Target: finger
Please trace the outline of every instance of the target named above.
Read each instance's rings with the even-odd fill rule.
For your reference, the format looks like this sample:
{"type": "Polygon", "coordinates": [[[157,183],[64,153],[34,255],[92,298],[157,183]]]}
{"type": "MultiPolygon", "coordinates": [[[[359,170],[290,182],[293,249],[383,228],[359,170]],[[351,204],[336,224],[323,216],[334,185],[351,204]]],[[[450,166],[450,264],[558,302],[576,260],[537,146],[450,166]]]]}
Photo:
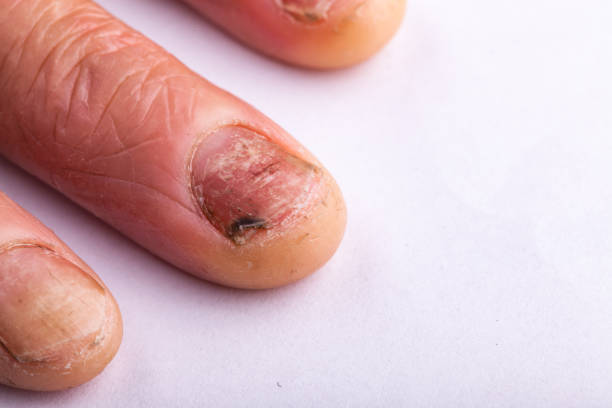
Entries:
{"type": "Polygon", "coordinates": [[[101,372],[117,352],[122,336],[121,317],[115,300],[97,275],[46,227],[0,192],[0,383],[15,387],[34,390],[56,390],[76,386],[89,380],[101,372]]]}
{"type": "Polygon", "coordinates": [[[12,0],[0,13],[0,152],[161,257],[198,276],[226,285],[248,288],[266,288],[286,284],[314,272],[330,258],[341,240],[346,218],[343,199],[337,185],[320,163],[287,133],[258,111],[199,77],[146,38],[126,26],[88,0],[43,1],[39,0],[12,0]]]}
{"type": "Polygon", "coordinates": [[[405,0],[236,0],[230,2],[214,0],[183,0],[208,18],[242,41],[264,53],[287,62],[312,68],[334,68],[348,66],[366,59],[382,47],[391,38],[398,28],[404,14],[405,0]]]}

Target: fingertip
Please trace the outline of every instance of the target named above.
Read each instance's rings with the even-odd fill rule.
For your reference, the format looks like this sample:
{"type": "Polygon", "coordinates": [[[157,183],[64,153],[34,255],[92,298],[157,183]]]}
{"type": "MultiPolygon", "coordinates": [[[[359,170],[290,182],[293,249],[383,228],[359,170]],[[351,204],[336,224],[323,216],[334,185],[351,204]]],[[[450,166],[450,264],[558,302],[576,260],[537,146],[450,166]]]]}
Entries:
{"type": "Polygon", "coordinates": [[[337,250],[342,240],[345,231],[347,218],[346,207],[341,191],[335,181],[326,170],[322,169],[324,173],[322,180],[323,186],[317,203],[305,214],[301,220],[288,229],[279,234],[265,246],[252,245],[249,249],[256,255],[252,257],[258,261],[251,265],[250,279],[245,282],[240,286],[250,289],[263,289],[274,288],[290,284],[300,280],[320,270],[331,258],[337,250]]]}
{"type": "Polygon", "coordinates": [[[230,8],[221,2],[206,0],[184,0],[211,20],[245,43],[267,55],[291,64],[316,69],[332,69],[350,66],[367,59],[383,47],[397,31],[403,18],[407,0],[272,0],[263,2],[259,0],[236,0],[230,8]]]}
{"type": "Polygon", "coordinates": [[[122,325],[120,313],[116,303],[109,291],[88,271],[47,248],[36,245],[20,244],[0,252],[0,382],[11,387],[42,391],[55,391],[80,385],[98,375],[116,354],[122,337],[122,325]]]}
{"type": "Polygon", "coordinates": [[[316,0],[276,0],[291,22],[294,39],[294,43],[282,50],[278,57],[294,64],[317,69],[333,69],[351,66],[369,58],[387,44],[397,31],[404,16],[406,0],[338,0],[334,1],[316,0]]]}
{"type": "Polygon", "coordinates": [[[202,263],[206,272],[206,279],[228,286],[247,289],[266,289],[286,285],[308,276],[320,268],[332,257],[342,240],[346,223],[346,207],[340,189],[330,173],[315,160],[290,153],[276,141],[254,131],[238,126],[230,126],[216,130],[203,140],[196,150],[192,166],[192,190],[203,219],[213,226],[222,242],[216,250],[203,253],[202,263]]]}

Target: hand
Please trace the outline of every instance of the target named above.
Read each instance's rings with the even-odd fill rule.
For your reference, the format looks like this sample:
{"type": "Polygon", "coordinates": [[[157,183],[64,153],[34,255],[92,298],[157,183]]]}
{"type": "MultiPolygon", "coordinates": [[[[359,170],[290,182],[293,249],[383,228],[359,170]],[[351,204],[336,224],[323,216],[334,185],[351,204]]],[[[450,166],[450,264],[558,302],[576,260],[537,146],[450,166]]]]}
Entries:
{"type": "MultiPolygon", "coordinates": [[[[335,181],[322,165],[284,130],[250,106],[202,79],[152,42],[125,25],[88,0],[11,0],[0,12],[0,153],[63,193],[157,255],[192,274],[217,283],[242,288],[267,288],[287,284],[314,272],[330,258],[342,238],[346,216],[344,202],[335,181]]],[[[15,387],[50,391],[78,385],[98,374],[117,352],[121,338],[121,317],[113,297],[99,277],[46,227],[0,192],[0,382],[15,387]]],[[[322,68],[343,66],[363,59],[380,47],[397,28],[403,9],[403,1],[378,0],[363,4],[353,0],[313,0],[236,1],[230,6],[211,0],[188,0],[192,6],[242,40],[268,54],[288,62],[322,68]]]]}

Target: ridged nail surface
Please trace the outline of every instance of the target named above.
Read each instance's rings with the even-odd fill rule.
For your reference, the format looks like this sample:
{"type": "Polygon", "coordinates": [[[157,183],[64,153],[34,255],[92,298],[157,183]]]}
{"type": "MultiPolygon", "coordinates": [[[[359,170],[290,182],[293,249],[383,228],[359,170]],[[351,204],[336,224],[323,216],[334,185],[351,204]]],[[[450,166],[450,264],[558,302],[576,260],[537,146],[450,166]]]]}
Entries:
{"type": "Polygon", "coordinates": [[[20,246],[0,252],[0,346],[20,363],[53,362],[60,355],[80,355],[87,350],[81,349],[70,350],[73,345],[82,346],[83,341],[90,342],[85,347],[95,347],[102,339],[101,329],[104,323],[107,298],[104,288],[77,266],[47,249],[34,246],[20,246]]]}
{"type": "Polygon", "coordinates": [[[324,22],[327,18],[327,13],[334,1],[328,0],[276,0],[278,6],[296,20],[305,23],[314,24],[324,22]]]}
{"type": "Polygon", "coordinates": [[[243,245],[258,234],[273,234],[300,218],[307,215],[309,209],[317,200],[320,194],[322,171],[315,166],[289,153],[263,136],[251,130],[238,126],[227,126],[219,129],[206,137],[195,152],[192,163],[192,187],[196,200],[206,217],[219,231],[238,245],[243,245]]]}

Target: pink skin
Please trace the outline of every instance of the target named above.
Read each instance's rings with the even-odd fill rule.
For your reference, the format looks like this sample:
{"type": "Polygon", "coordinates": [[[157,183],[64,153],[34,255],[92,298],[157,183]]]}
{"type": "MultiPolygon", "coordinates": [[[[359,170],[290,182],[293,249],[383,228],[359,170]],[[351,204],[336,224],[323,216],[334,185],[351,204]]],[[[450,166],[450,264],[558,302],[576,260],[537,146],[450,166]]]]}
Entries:
{"type": "Polygon", "coordinates": [[[69,197],[161,257],[198,276],[227,285],[249,288],[266,288],[286,284],[309,274],[324,264],[337,248],[344,230],[345,208],[341,195],[334,181],[317,160],[279,126],[250,106],[198,76],[148,39],[128,27],[88,0],[10,0],[0,11],[0,153],[69,197]],[[256,151],[250,159],[263,162],[270,155],[295,164],[281,164],[270,187],[260,195],[247,191],[253,180],[244,173],[232,184],[238,195],[212,199],[215,181],[201,174],[210,155],[202,154],[208,138],[229,125],[249,130],[268,142],[269,148],[256,151]],[[255,198],[258,213],[249,216],[265,219],[266,227],[244,227],[240,232],[249,235],[236,240],[228,232],[241,204],[239,196],[247,193],[255,198]],[[286,211],[273,211],[272,187],[293,180],[309,193],[304,197],[292,190],[279,200],[291,207],[286,211]],[[209,184],[206,201],[198,189],[202,180],[209,184]],[[211,219],[209,209],[221,209],[219,220],[211,219]],[[295,162],[313,170],[309,173],[296,171],[295,162]]]}
{"type": "Polygon", "coordinates": [[[314,68],[337,68],[354,64],[369,57],[389,41],[398,28],[404,14],[405,0],[202,0],[183,0],[188,4],[228,32],[245,43],[268,55],[293,64],[314,68]]]}

